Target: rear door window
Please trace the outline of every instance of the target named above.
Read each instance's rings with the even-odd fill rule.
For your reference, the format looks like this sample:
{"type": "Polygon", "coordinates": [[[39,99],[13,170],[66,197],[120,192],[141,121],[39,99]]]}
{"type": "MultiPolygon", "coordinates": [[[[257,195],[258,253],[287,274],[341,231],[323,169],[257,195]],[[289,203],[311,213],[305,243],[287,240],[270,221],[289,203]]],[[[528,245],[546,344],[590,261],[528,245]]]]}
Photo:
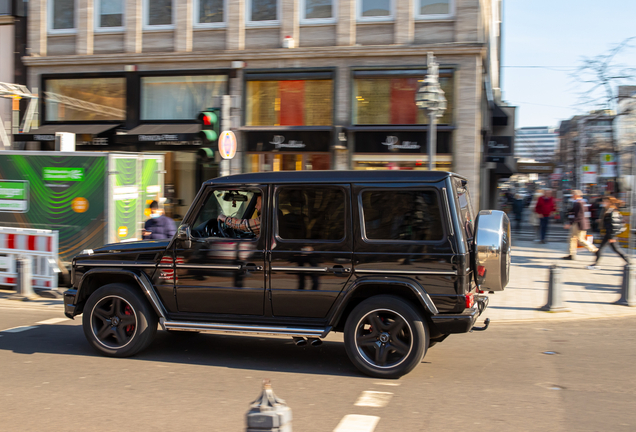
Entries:
{"type": "Polygon", "coordinates": [[[364,190],[360,195],[363,216],[365,237],[369,240],[402,241],[438,241],[444,239],[444,234],[438,196],[436,192],[431,190],[403,190],[392,189],[388,190],[364,190]]]}
{"type": "Polygon", "coordinates": [[[460,216],[460,220],[465,230],[468,241],[472,240],[474,233],[474,212],[469,192],[467,187],[461,179],[453,179],[456,194],[459,204],[460,216]]]}

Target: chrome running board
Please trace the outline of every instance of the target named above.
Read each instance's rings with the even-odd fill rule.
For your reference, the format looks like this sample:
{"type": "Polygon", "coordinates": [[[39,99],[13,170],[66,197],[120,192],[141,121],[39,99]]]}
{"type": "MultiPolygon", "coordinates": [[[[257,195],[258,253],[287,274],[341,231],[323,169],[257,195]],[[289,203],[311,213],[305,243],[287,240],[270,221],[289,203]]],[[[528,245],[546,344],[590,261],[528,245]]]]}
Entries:
{"type": "Polygon", "coordinates": [[[268,334],[325,338],[330,331],[332,327],[320,328],[307,328],[279,326],[247,325],[220,323],[188,322],[190,321],[168,321],[161,317],[160,324],[163,330],[201,331],[206,332],[222,332],[241,333],[268,334]]]}

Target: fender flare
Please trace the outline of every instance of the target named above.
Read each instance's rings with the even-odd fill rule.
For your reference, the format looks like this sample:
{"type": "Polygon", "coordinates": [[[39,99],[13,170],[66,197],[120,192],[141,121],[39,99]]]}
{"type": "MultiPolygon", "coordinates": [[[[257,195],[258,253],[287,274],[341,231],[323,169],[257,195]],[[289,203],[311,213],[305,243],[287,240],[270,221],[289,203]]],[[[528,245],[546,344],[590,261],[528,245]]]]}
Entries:
{"type": "Polygon", "coordinates": [[[160,319],[166,319],[167,314],[153,287],[152,283],[146,273],[123,269],[111,268],[95,268],[89,270],[83,274],[77,289],[77,296],[79,297],[83,286],[88,277],[98,274],[116,274],[128,276],[135,280],[160,319]]]}
{"type": "Polygon", "coordinates": [[[350,286],[337,306],[335,311],[330,320],[330,325],[336,325],[339,321],[351,298],[354,293],[366,285],[398,285],[409,288],[420,302],[421,306],[432,316],[440,314],[427,291],[421,285],[412,279],[404,278],[391,278],[366,277],[359,278],[350,286]]]}

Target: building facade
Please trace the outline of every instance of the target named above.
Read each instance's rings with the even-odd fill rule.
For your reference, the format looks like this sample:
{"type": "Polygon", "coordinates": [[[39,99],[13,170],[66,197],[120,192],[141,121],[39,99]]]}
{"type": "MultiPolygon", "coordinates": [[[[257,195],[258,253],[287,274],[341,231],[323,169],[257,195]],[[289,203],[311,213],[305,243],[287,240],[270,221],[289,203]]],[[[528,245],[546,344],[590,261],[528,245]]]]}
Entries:
{"type": "Polygon", "coordinates": [[[632,162],[636,145],[636,86],[619,86],[618,93],[617,114],[614,124],[614,132],[619,153],[619,168],[621,177],[632,174],[632,162]]]}
{"type": "Polygon", "coordinates": [[[532,160],[539,162],[549,162],[553,160],[556,154],[559,135],[555,128],[547,127],[525,127],[517,129],[516,128],[514,150],[516,158],[532,160]]]}
{"type": "Polygon", "coordinates": [[[468,177],[476,204],[489,186],[480,180],[496,168],[485,163],[484,150],[496,128],[514,124],[514,111],[501,109],[499,84],[501,0],[29,0],[29,55],[23,60],[29,66],[29,86],[41,92],[40,129],[20,139],[28,149],[50,149],[52,132],[76,132],[78,149],[85,151],[123,150],[166,153],[166,179],[183,203],[182,213],[193,198],[201,180],[216,175],[217,152],[202,153],[195,117],[201,109],[224,105],[223,128],[235,130],[240,148],[230,167],[232,172],[279,170],[366,169],[425,169],[428,161],[426,144],[427,116],[416,108],[414,96],[426,72],[426,52],[433,52],[440,65],[440,83],[449,105],[437,124],[437,169],[452,170],[468,177]]]}

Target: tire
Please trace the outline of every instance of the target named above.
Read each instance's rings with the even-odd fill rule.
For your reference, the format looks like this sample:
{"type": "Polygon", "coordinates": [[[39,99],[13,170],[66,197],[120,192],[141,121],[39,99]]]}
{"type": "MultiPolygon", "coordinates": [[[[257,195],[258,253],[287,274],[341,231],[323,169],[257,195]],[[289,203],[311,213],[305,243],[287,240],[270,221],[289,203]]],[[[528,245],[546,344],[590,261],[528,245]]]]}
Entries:
{"type": "Polygon", "coordinates": [[[347,319],[344,331],[345,349],[351,361],[361,372],[372,377],[396,379],[410,372],[421,362],[427,350],[429,341],[429,334],[426,322],[409,302],[397,297],[386,295],[379,295],[365,300],[355,307],[347,319]]]}
{"type": "Polygon", "coordinates": [[[84,333],[90,345],[103,355],[114,357],[127,357],[132,356],[146,348],[153,340],[157,330],[157,316],[146,299],[139,290],[125,284],[113,283],[104,286],[95,291],[89,298],[84,308],[83,319],[83,325],[84,333]]]}

